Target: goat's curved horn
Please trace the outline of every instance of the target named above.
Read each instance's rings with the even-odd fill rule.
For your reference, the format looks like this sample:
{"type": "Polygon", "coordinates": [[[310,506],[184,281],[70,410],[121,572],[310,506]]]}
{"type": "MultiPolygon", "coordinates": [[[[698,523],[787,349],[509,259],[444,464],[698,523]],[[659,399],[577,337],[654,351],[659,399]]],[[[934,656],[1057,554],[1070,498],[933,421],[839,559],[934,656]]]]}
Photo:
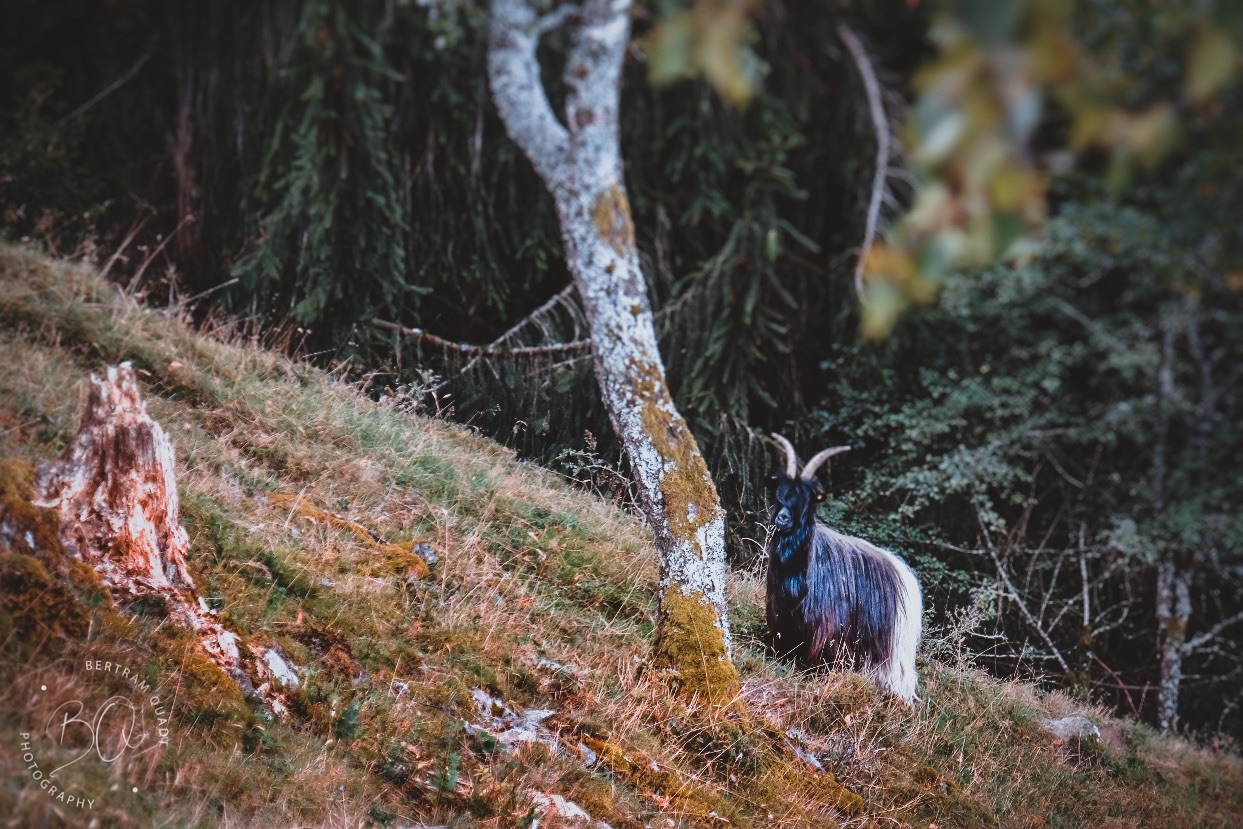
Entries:
{"type": "Polygon", "coordinates": [[[772,433],[772,437],[783,447],[786,455],[787,466],[786,473],[790,478],[795,478],[798,474],[796,453],[790,442],[784,437],[777,433],[772,433]]]}
{"type": "Polygon", "coordinates": [[[850,450],[851,446],[836,446],[821,451],[811,458],[802,470],[801,478],[805,480],[809,480],[813,478],[820,465],[825,461],[836,455],[850,450]]]}

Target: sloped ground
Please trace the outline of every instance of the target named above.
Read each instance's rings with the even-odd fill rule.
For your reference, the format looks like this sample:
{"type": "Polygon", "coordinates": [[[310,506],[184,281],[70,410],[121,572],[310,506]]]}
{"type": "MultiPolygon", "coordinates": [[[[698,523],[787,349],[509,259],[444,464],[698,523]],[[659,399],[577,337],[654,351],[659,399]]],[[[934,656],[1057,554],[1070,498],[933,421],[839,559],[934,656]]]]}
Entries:
{"type": "MultiPolygon", "coordinates": [[[[168,315],[145,310],[85,270],[14,248],[0,248],[0,662],[0,821],[9,826],[571,826],[645,826],[1235,827],[1243,824],[1243,765],[1233,755],[1208,751],[1087,710],[1104,728],[1106,742],[1058,741],[1040,727],[1041,719],[1085,711],[1069,700],[934,661],[922,664],[922,701],[912,712],[883,702],[856,676],[797,673],[767,659],[760,648],[762,584],[753,574],[737,574],[731,585],[745,705],[722,715],[670,694],[666,678],[646,669],[656,573],[644,530],[634,519],[459,427],[377,406],[332,377],[261,350],[224,330],[202,337],[168,315]],[[64,557],[55,541],[55,516],[29,505],[32,465],[59,454],[75,433],[79,394],[89,371],[130,359],[144,381],[150,412],[169,431],[177,448],[183,517],[193,542],[190,564],[209,607],[252,649],[275,647],[301,670],[282,719],[243,696],[155,606],[115,607],[89,569],[64,557]],[[167,744],[116,752],[126,725],[114,716],[92,721],[102,749],[56,773],[63,789],[91,796],[89,808],[59,801],[36,779],[21,743],[64,720],[62,703],[82,699],[88,712],[130,689],[118,672],[85,669],[100,662],[124,665],[163,695],[167,744]],[[427,576],[415,554],[430,548],[440,560],[427,576]]],[[[44,773],[93,747],[80,736],[36,760],[44,773]]]]}

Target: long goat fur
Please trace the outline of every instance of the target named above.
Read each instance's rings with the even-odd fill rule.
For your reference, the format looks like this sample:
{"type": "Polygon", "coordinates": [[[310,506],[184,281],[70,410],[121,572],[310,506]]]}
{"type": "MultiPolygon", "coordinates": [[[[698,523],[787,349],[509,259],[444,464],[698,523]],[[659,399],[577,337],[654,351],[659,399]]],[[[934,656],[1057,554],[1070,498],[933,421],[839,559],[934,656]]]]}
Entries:
{"type": "Polygon", "coordinates": [[[786,454],[786,472],[775,475],[774,530],[768,544],[766,617],[773,646],[780,656],[791,656],[805,664],[827,663],[855,669],[909,704],[916,698],[917,680],[915,658],[922,627],[922,594],[916,575],[897,555],[858,538],[838,533],[816,520],[816,508],[824,497],[815,476],[821,463],[850,447],[834,447],[816,454],[799,474],[796,455],[788,440],[774,433],[786,454]]]}

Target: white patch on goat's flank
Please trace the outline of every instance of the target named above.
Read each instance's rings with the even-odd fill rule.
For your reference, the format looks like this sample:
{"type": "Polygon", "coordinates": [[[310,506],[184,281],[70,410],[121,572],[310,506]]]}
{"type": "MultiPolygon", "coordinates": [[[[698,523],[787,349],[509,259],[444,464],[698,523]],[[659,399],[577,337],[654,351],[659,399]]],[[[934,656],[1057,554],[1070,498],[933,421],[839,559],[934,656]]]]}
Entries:
{"type": "MultiPolygon", "coordinates": [[[[814,535],[819,537],[825,555],[835,555],[844,550],[851,550],[888,564],[893,576],[886,576],[886,581],[896,575],[899,598],[888,655],[877,664],[864,664],[859,669],[877,684],[910,704],[916,699],[917,679],[915,660],[922,631],[922,592],[917,578],[908,565],[896,554],[862,539],[836,532],[818,521],[814,524],[814,535]]],[[[879,585],[870,584],[863,586],[863,590],[877,590],[879,585]]],[[[853,600],[856,604],[866,600],[856,595],[853,600]]],[[[807,543],[815,543],[810,538],[807,543]]]]}
{"type": "Polygon", "coordinates": [[[892,552],[863,540],[824,529],[837,537],[855,545],[864,545],[866,550],[879,556],[891,564],[898,575],[901,594],[890,657],[872,670],[877,682],[910,704],[916,699],[917,688],[916,655],[922,632],[922,591],[916,576],[904,560],[892,552]]]}

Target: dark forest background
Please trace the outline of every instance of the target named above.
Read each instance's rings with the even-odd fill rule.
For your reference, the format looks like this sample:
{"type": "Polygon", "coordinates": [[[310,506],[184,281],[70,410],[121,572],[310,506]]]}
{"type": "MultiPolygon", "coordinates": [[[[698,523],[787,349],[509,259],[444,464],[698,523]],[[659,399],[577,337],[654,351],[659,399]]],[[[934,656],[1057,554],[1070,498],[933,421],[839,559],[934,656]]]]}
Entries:
{"type": "MultiPolygon", "coordinates": [[[[898,136],[919,69],[933,57],[924,3],[765,3],[755,15],[753,49],[765,68],[754,100],[736,108],[699,80],[653,86],[639,47],[628,62],[622,109],[627,183],[671,384],[707,455],[730,516],[734,565],[760,567],[773,429],[788,435],[805,455],[838,442],[855,447],[833,465],[826,520],[904,553],[921,574],[933,615],[930,651],[1068,687],[1150,719],[1171,624],[1185,624],[1180,724],[1204,737],[1243,738],[1243,475],[1243,209],[1238,85],[1188,110],[1177,147],[1120,183],[1115,160],[1084,152],[1049,184],[1049,222],[1038,247],[939,281],[936,302],[905,315],[879,343],[862,339],[854,279],[877,145],[860,76],[835,31],[843,21],[862,34],[882,81],[891,128],[898,136]]],[[[212,326],[230,318],[258,340],[340,370],[395,406],[462,421],[624,506],[629,485],[594,386],[587,336],[567,275],[553,207],[534,171],[506,136],[489,99],[485,69],[486,4],[472,0],[159,3],[7,0],[0,29],[0,226],[5,237],[99,265],[123,290],[212,326]]],[[[1088,49],[1109,53],[1130,105],[1181,95],[1178,51],[1200,4],[1099,1],[1077,4],[1076,34],[1088,49]]],[[[882,214],[892,220],[910,203],[915,177],[894,156],[882,214]]],[[[1063,146],[1069,126],[1053,107],[1038,141],[1063,146]]],[[[641,6],[634,24],[638,43],[668,8],[641,6]]],[[[555,65],[560,45],[554,33],[544,56],[555,65]]]]}

